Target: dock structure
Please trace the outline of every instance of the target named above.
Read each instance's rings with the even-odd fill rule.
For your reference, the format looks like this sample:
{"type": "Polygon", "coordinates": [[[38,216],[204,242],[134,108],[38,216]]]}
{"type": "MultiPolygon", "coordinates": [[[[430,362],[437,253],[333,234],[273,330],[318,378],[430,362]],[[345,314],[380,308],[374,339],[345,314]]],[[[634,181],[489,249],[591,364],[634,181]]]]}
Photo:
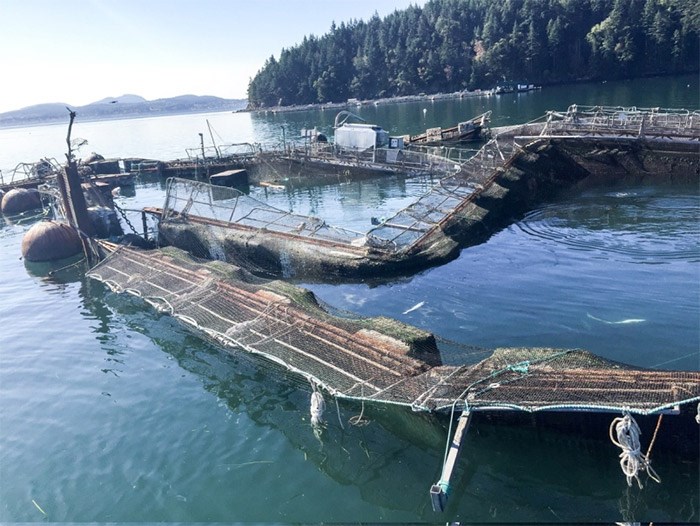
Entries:
{"type": "Polygon", "coordinates": [[[420,175],[430,175],[441,177],[459,170],[457,163],[439,155],[425,152],[384,148],[374,148],[366,151],[340,152],[327,142],[308,142],[304,146],[294,143],[286,144],[279,149],[263,150],[259,144],[241,143],[196,149],[186,149],[187,157],[168,161],[160,161],[144,159],[122,159],[125,170],[137,175],[154,175],[166,179],[171,178],[206,179],[226,171],[240,169],[246,170],[251,184],[270,183],[289,185],[330,184],[385,176],[412,177],[420,175]]]}
{"type": "Polygon", "coordinates": [[[148,210],[160,216],[160,234],[163,242],[191,251],[198,256],[224,260],[251,269],[286,277],[359,279],[411,272],[455,258],[461,247],[480,242],[537,203],[585,181],[646,179],[700,182],[700,113],[675,110],[606,108],[581,108],[573,105],[566,113],[550,112],[538,121],[519,126],[493,130],[494,137],[455,172],[442,177],[432,189],[407,207],[365,232],[353,232],[326,224],[322,219],[297,215],[276,209],[234,190],[227,194],[221,189],[213,190],[199,182],[176,179],[169,180],[165,206],[148,210]]]}

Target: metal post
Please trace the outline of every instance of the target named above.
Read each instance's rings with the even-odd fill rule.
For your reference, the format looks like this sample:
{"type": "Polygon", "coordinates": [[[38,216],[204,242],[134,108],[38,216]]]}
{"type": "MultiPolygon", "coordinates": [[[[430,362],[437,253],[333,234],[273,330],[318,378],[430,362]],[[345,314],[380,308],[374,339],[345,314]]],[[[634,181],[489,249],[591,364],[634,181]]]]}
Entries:
{"type": "Polygon", "coordinates": [[[211,126],[208,120],[209,119],[206,120],[210,135],[217,159],[221,158],[220,152],[215,142],[211,126]]]}
{"type": "Polygon", "coordinates": [[[450,490],[450,481],[461,447],[464,433],[468,427],[471,420],[471,413],[468,409],[461,413],[458,424],[442,469],[440,480],[431,486],[430,490],[430,494],[433,511],[438,512],[443,512],[446,506],[450,490]]]}
{"type": "Polygon", "coordinates": [[[148,232],[147,219],[146,212],[142,210],[142,221],[144,237],[145,240],[148,240],[148,232]]]}

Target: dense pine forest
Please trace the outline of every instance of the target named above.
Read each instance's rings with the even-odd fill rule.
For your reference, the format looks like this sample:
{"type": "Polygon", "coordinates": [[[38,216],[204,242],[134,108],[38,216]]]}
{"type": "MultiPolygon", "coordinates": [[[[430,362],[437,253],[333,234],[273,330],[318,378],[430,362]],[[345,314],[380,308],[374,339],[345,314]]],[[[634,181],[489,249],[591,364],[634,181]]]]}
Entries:
{"type": "Polygon", "coordinates": [[[447,93],[461,90],[490,89],[503,80],[542,84],[590,79],[612,79],[697,71],[700,58],[700,1],[690,0],[430,0],[422,7],[412,6],[381,19],[376,15],[368,21],[353,21],[332,25],[328,33],[320,37],[308,36],[298,45],[281,51],[279,58],[271,56],[249,84],[248,94],[250,107],[336,102],[354,98],[362,100],[423,93],[447,93]]]}

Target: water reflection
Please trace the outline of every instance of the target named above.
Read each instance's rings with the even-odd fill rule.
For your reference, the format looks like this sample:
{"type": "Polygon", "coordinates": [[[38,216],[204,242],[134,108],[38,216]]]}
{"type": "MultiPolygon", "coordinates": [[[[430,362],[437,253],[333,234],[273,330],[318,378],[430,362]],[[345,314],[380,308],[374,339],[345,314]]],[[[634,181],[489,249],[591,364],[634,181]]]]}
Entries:
{"type": "MultiPolygon", "coordinates": [[[[234,415],[246,414],[253,425],[237,424],[236,431],[248,437],[244,444],[253,444],[272,430],[286,438],[286,445],[260,451],[251,459],[236,445],[215,443],[226,450],[190,451],[190,462],[208,462],[206,458],[228,458],[214,467],[219,478],[235,480],[236,485],[253,485],[260,474],[273,470],[278,477],[268,478],[265,493],[288,495],[274,504],[276,510],[283,510],[285,521],[330,520],[348,520],[339,510],[329,510],[320,502],[310,511],[305,495],[324,492],[322,484],[303,468],[302,472],[289,472],[281,458],[299,453],[326,477],[344,489],[349,505],[357,497],[367,506],[351,520],[372,521],[383,519],[409,521],[459,520],[473,522],[534,522],[642,520],[697,520],[699,481],[695,463],[661,448],[654,454],[654,466],[664,479],[661,487],[649,481],[643,490],[628,489],[619,468],[616,448],[607,442],[607,416],[583,434],[555,431],[524,415],[511,421],[498,417],[477,416],[469,431],[455,478],[455,485],[446,514],[438,516],[429,507],[428,488],[438,477],[446,439],[446,419],[419,415],[402,408],[342,403],[337,406],[326,394],[325,428],[316,435],[309,421],[310,385],[279,367],[241,352],[229,354],[185,332],[170,317],[157,315],[137,300],[106,293],[101,284],[84,289],[86,305],[97,317],[105,316],[111,332],[121,325],[150,339],[183,370],[197,378],[206,392],[211,394],[234,415]],[[370,423],[365,426],[351,426],[349,420],[361,413],[370,423]]],[[[170,448],[191,448],[193,443],[174,438],[170,448]]],[[[179,412],[179,418],[190,418],[187,406],[165,410],[179,412]]],[[[113,341],[100,340],[109,354],[113,341]]],[[[145,400],[146,405],[162,406],[157,400],[145,400]]],[[[229,500],[234,511],[244,504],[229,500]]],[[[192,469],[183,464],[182,474],[192,469]]]]}
{"type": "MultiPolygon", "coordinates": [[[[630,101],[635,101],[638,107],[685,108],[692,110],[698,107],[699,77],[692,74],[669,78],[659,77],[640,80],[590,83],[546,87],[541,90],[522,93],[514,93],[495,96],[481,95],[462,98],[447,99],[434,102],[427,98],[421,101],[391,104],[367,105],[352,110],[369,123],[378,124],[393,134],[416,134],[433,127],[448,127],[488,111],[492,111],[492,127],[528,122],[542,116],[549,110],[565,111],[572,103],[581,106],[609,105],[614,106],[630,106],[630,101]]],[[[328,136],[333,136],[333,123],[338,110],[313,110],[275,114],[270,112],[249,114],[255,136],[265,143],[282,144],[282,127],[287,138],[301,137],[301,129],[316,127],[328,136]]]]}

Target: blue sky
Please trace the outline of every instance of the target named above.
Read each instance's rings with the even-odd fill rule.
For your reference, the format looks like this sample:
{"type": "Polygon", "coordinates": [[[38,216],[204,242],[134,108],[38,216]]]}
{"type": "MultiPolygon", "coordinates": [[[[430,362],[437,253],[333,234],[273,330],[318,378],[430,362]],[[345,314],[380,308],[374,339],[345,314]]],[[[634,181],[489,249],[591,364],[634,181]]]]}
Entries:
{"type": "Polygon", "coordinates": [[[424,0],[71,0],[0,0],[0,66],[2,70],[0,113],[40,103],[57,102],[82,105],[107,97],[131,93],[150,99],[186,94],[213,95],[228,98],[245,98],[248,81],[259,70],[270,55],[278,56],[282,47],[292,47],[309,34],[321,35],[329,31],[330,23],[369,18],[376,12],[382,17],[411,5],[424,5],[424,0]]]}

